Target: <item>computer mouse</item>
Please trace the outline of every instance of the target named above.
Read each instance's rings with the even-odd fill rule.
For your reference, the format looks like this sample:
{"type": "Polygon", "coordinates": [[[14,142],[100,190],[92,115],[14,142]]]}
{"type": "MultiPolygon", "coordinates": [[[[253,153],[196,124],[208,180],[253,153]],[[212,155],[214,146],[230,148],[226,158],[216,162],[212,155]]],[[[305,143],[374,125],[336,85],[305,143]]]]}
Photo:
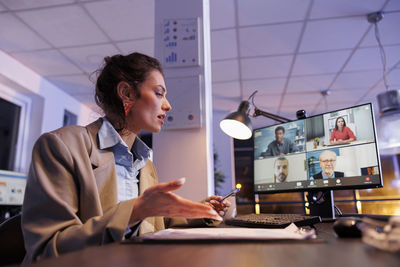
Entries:
{"type": "Polygon", "coordinates": [[[356,238],[362,236],[362,233],[360,227],[362,220],[361,218],[353,217],[342,217],[344,218],[339,218],[335,221],[333,225],[333,229],[337,235],[337,236],[342,237],[356,238]]]}

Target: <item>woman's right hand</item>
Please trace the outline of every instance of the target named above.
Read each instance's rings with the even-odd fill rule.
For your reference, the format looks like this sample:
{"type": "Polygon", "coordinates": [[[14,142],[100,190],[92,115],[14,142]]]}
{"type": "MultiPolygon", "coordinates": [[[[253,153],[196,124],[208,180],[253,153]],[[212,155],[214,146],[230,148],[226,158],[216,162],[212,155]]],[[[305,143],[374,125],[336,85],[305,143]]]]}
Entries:
{"type": "Polygon", "coordinates": [[[171,192],[172,191],[181,188],[185,182],[185,178],[180,178],[170,182],[157,184],[147,189],[135,200],[130,221],[132,223],[142,220],[148,217],[158,216],[173,217],[196,218],[208,218],[220,221],[222,221],[222,219],[213,208],[208,205],[188,200],[181,197],[171,192]]]}

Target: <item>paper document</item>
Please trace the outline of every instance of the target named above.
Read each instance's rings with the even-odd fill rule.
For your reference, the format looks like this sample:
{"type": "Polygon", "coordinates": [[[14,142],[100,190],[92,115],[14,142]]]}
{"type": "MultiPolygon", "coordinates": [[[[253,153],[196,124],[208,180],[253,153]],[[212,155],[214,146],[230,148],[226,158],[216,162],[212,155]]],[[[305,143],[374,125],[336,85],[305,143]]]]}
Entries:
{"type": "Polygon", "coordinates": [[[153,240],[178,240],[208,239],[242,240],[274,240],[293,239],[297,240],[314,239],[317,237],[314,229],[310,230],[306,230],[299,228],[294,224],[292,224],[283,229],[248,228],[241,227],[229,228],[191,228],[181,229],[171,228],[159,231],[153,234],[146,234],[142,236],[142,239],[153,240]]]}

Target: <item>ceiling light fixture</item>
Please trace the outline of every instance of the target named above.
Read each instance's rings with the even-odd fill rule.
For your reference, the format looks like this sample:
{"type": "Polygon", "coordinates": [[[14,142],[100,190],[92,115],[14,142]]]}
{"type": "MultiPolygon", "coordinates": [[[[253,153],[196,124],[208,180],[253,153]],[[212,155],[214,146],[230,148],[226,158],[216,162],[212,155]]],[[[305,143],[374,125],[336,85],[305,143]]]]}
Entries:
{"type": "Polygon", "coordinates": [[[381,114],[378,124],[378,133],[379,145],[381,154],[390,155],[400,154],[400,134],[397,132],[400,127],[400,90],[389,90],[389,86],[387,81],[387,77],[386,64],[387,66],[386,55],[380,37],[378,26],[378,22],[384,18],[383,12],[375,12],[367,15],[367,20],[374,25],[375,31],[375,35],[379,48],[383,69],[383,80],[386,90],[386,92],[381,93],[377,96],[380,114],[381,114]]]}

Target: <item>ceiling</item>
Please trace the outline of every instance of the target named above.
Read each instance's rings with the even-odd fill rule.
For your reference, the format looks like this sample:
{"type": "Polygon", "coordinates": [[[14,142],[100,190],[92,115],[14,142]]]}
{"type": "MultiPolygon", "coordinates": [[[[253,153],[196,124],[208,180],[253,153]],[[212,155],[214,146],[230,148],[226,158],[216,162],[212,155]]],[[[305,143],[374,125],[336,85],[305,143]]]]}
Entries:
{"type": "MultiPolygon", "coordinates": [[[[254,103],[261,109],[293,119],[297,110],[304,109],[311,115],[368,102],[376,103],[376,95],[386,90],[383,81],[383,67],[373,27],[366,19],[366,14],[384,10],[384,19],[377,24],[387,59],[387,81],[391,89],[400,88],[400,0],[394,0],[243,0],[210,0],[213,97],[213,107],[226,112],[236,109],[241,99],[246,99],[254,90],[258,90],[254,103]],[[330,94],[324,97],[320,90],[330,90],[330,94]]],[[[154,0],[0,0],[0,49],[50,81],[69,94],[90,106],[94,106],[93,95],[94,87],[88,76],[100,66],[104,56],[120,53],[125,54],[136,51],[154,56],[154,0]]],[[[256,120],[256,125],[273,122],[263,118],[256,120]]]]}

